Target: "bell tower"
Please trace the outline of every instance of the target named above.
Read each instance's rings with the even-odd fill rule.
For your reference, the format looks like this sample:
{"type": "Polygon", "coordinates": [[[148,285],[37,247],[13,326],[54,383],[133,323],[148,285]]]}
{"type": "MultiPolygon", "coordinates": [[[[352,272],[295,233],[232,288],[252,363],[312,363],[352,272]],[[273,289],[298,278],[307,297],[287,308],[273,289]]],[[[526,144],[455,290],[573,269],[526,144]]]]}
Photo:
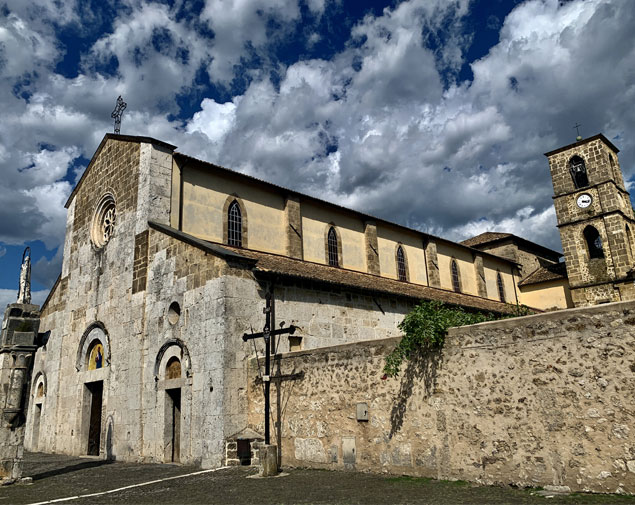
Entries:
{"type": "Polygon", "coordinates": [[[616,301],[635,299],[635,219],[629,195],[625,188],[617,155],[619,151],[604,135],[600,134],[586,139],[578,137],[577,142],[547,153],[554,190],[554,202],[566,264],[572,298],[575,306],[585,306],[616,301]]]}

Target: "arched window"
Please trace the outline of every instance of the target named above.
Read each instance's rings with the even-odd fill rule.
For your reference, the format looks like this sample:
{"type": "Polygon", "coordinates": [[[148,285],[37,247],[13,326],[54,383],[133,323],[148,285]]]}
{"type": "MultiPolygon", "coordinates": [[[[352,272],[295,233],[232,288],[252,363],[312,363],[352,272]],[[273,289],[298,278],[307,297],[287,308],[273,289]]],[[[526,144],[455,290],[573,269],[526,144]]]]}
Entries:
{"type": "Polygon", "coordinates": [[[583,188],[589,185],[585,163],[581,157],[577,156],[573,156],[569,162],[569,166],[570,172],[572,176],[574,184],[576,188],[583,188]]]}
{"type": "Polygon", "coordinates": [[[584,229],[583,234],[586,242],[589,255],[589,258],[604,258],[604,254],[602,245],[602,241],[599,233],[597,229],[589,225],[584,229]]]}
{"type": "Polygon", "coordinates": [[[502,277],[500,273],[501,272],[497,272],[497,285],[499,296],[500,301],[504,303],[506,302],[504,285],[502,277]]]}
{"type": "Polygon", "coordinates": [[[228,245],[242,247],[242,219],[240,207],[237,201],[235,199],[230,205],[228,211],[228,245]]]}
{"type": "Polygon", "coordinates": [[[330,227],[328,234],[328,259],[329,265],[337,267],[339,266],[338,249],[338,241],[336,232],[334,227],[330,227]]]}
{"type": "Polygon", "coordinates": [[[168,361],[166,365],[165,378],[168,379],[176,379],[181,378],[181,362],[177,357],[173,356],[168,361]]]}
{"type": "Polygon", "coordinates": [[[461,291],[459,272],[458,266],[456,260],[452,259],[451,264],[451,273],[453,290],[460,293],[461,291]]]}
{"type": "Polygon", "coordinates": [[[407,281],[407,274],[405,257],[403,249],[401,246],[398,246],[397,251],[397,267],[398,279],[401,281],[407,281]]]}

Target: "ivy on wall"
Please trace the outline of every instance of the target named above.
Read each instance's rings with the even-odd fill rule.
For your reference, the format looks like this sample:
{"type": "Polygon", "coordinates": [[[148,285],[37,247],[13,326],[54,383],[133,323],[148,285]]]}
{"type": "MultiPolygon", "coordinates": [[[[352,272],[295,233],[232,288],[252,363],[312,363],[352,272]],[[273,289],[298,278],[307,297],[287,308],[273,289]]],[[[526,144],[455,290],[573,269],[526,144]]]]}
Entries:
{"type": "Polygon", "coordinates": [[[527,315],[533,313],[525,306],[519,306],[512,314],[500,315],[489,313],[469,312],[460,307],[447,305],[438,301],[421,301],[404,319],[399,325],[399,329],[404,333],[402,339],[392,352],[386,357],[384,369],[385,376],[392,377],[397,375],[403,362],[413,357],[416,353],[442,348],[449,328],[474,324],[494,320],[527,315]]]}

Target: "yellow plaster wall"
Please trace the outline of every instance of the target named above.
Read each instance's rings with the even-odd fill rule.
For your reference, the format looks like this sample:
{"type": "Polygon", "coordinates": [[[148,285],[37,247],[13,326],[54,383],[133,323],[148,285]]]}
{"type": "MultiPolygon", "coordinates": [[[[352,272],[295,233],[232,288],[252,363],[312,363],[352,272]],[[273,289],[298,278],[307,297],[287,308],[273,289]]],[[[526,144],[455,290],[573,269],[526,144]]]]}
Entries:
{"type": "Polygon", "coordinates": [[[325,252],[325,233],[328,223],[332,222],[338,230],[342,243],[342,250],[341,267],[359,271],[366,272],[364,225],[361,219],[351,216],[344,212],[340,212],[336,209],[330,209],[311,202],[301,201],[302,225],[304,256],[305,260],[323,264],[328,264],[325,252]]]}
{"type": "Polygon", "coordinates": [[[437,250],[441,288],[453,291],[451,272],[451,262],[452,258],[456,259],[459,270],[461,287],[462,292],[468,294],[478,295],[475,269],[472,252],[462,247],[443,242],[437,242],[437,250]]]}
{"type": "Polygon", "coordinates": [[[559,309],[570,308],[574,306],[572,301],[567,279],[560,279],[532,285],[520,287],[519,297],[522,304],[543,310],[557,308],[559,309]]]}
{"type": "Polygon", "coordinates": [[[397,279],[396,251],[397,245],[400,241],[406,256],[408,272],[410,282],[418,284],[427,285],[427,280],[422,239],[420,235],[395,228],[378,224],[377,228],[377,232],[380,268],[380,276],[397,279]]]}
{"type": "Polygon", "coordinates": [[[499,296],[497,282],[497,273],[500,271],[504,286],[505,292],[505,300],[507,303],[516,304],[516,294],[515,285],[519,280],[513,275],[511,265],[503,261],[499,261],[494,258],[484,256],[483,261],[487,294],[488,299],[499,300],[499,296]]]}
{"type": "Polygon", "coordinates": [[[252,249],[284,254],[286,249],[286,236],[284,226],[284,201],[281,196],[273,192],[262,189],[258,186],[221,173],[186,166],[183,170],[183,231],[203,239],[218,242],[223,242],[223,208],[228,196],[234,194],[241,198],[246,210],[248,227],[248,247],[252,249]]]}

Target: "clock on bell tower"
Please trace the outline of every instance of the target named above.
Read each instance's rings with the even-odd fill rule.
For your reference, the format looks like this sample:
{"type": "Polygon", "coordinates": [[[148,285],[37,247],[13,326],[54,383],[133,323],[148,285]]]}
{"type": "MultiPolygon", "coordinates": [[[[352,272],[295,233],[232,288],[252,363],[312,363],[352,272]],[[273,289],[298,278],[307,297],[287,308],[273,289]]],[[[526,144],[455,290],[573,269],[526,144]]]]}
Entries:
{"type": "Polygon", "coordinates": [[[599,134],[586,139],[578,138],[577,142],[547,153],[554,190],[554,202],[573,302],[578,307],[615,301],[635,299],[635,218],[629,195],[625,188],[617,155],[619,151],[604,135],[599,134]]]}

